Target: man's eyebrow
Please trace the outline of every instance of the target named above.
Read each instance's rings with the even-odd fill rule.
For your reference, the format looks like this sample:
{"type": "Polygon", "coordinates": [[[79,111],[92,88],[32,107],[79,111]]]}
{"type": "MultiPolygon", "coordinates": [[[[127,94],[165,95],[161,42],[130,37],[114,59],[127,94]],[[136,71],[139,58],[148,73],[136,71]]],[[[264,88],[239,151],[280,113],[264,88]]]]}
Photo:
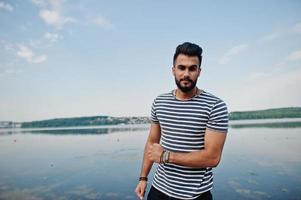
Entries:
{"type": "Polygon", "coordinates": [[[184,65],[180,64],[176,66],[181,67],[188,67],[189,68],[194,67],[198,67],[198,65],[194,64],[196,65],[185,66],[187,65],[184,65]]]}

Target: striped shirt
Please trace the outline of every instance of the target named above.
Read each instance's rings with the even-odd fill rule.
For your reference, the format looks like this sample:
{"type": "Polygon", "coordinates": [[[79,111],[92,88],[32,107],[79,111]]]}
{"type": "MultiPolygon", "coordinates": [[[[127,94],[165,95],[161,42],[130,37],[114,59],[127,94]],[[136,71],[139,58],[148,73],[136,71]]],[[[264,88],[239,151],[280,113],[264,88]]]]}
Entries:
{"type": "MultiPolygon", "coordinates": [[[[204,149],[204,137],[206,128],[208,128],[222,132],[227,133],[228,123],[228,114],[226,105],[222,100],[207,92],[203,91],[202,93],[188,100],[183,100],[183,101],[176,99],[173,92],[160,95],[153,101],[151,112],[151,119],[152,123],[159,123],[161,128],[161,138],[160,143],[164,149],[174,152],[187,152],[198,151],[204,149]]],[[[197,198],[200,194],[212,189],[213,185],[213,177],[212,168],[194,168],[168,163],[163,164],[159,164],[154,177],[152,185],[154,187],[168,196],[180,199],[192,199],[197,198]]]]}

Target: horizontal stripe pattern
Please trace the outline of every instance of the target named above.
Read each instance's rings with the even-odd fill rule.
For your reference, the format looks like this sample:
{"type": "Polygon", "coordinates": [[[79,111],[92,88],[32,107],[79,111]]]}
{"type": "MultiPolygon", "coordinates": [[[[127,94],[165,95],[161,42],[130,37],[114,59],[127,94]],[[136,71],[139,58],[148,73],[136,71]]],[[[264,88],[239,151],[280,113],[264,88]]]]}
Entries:
{"type": "MultiPolygon", "coordinates": [[[[160,95],[153,101],[151,112],[151,121],[154,123],[159,123],[161,128],[161,138],[160,142],[164,149],[174,152],[187,152],[198,151],[204,149],[204,135],[207,128],[226,133],[228,128],[228,113],[226,104],[222,100],[207,92],[203,91],[202,93],[186,101],[181,101],[175,98],[172,92],[160,95]]],[[[192,199],[197,198],[200,194],[212,189],[213,185],[213,177],[212,168],[195,168],[168,163],[158,165],[153,181],[153,186],[160,191],[171,197],[182,199],[192,199]]]]}

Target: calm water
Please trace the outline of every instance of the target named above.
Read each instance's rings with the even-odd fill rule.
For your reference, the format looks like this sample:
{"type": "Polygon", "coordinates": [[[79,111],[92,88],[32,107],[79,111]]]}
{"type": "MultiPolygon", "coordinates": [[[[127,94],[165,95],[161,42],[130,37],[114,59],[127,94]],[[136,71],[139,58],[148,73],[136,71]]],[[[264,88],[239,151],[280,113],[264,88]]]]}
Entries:
{"type": "MultiPolygon", "coordinates": [[[[90,128],[70,128],[63,130],[56,129],[24,130],[0,130],[0,199],[124,199],[137,199],[133,191],[136,185],[139,174],[144,144],[148,134],[148,125],[122,126],[100,128],[96,127],[90,128]]],[[[215,187],[213,191],[215,199],[280,199],[301,199],[301,128],[279,128],[279,126],[267,128],[249,127],[230,128],[221,163],[215,170],[215,187]]]]}

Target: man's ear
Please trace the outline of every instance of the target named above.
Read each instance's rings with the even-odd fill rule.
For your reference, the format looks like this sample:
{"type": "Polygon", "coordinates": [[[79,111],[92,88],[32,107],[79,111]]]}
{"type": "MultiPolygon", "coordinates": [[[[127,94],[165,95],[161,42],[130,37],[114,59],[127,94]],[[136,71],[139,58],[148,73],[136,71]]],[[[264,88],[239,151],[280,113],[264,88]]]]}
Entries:
{"type": "Polygon", "coordinates": [[[199,68],[198,78],[200,75],[202,70],[203,69],[199,68]]]}
{"type": "Polygon", "coordinates": [[[175,77],[175,67],[173,65],[172,70],[172,72],[175,77]]]}

